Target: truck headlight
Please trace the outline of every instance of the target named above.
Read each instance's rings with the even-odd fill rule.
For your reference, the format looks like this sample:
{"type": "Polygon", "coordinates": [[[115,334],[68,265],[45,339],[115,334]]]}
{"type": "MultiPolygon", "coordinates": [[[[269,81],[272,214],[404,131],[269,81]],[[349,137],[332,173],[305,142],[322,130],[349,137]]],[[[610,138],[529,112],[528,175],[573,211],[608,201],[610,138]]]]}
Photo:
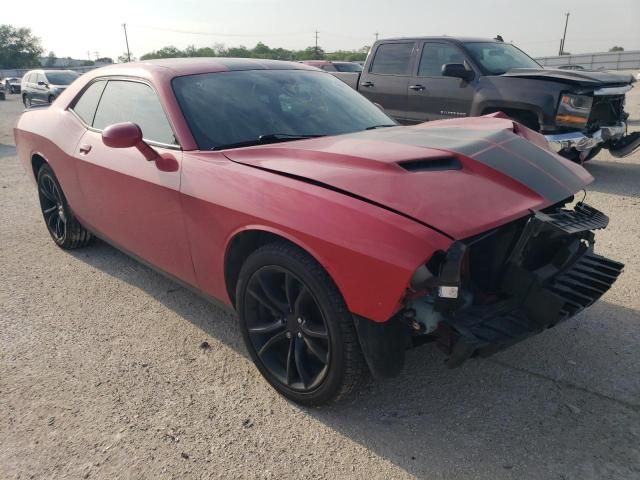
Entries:
{"type": "Polygon", "coordinates": [[[570,94],[562,94],[558,107],[555,120],[557,125],[561,126],[578,127],[585,127],[589,117],[592,105],[593,99],[592,97],[584,95],[570,94]]]}

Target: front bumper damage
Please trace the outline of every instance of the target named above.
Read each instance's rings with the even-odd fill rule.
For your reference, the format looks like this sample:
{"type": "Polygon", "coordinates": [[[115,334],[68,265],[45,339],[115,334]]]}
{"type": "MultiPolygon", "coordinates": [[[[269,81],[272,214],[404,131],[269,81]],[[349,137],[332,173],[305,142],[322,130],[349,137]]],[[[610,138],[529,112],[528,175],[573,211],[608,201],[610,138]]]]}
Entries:
{"type": "Polygon", "coordinates": [[[622,122],[611,126],[604,126],[591,133],[584,133],[579,131],[556,134],[549,134],[545,136],[552,150],[558,153],[574,149],[578,152],[583,153],[587,153],[597,147],[601,147],[608,148],[610,152],[614,157],[621,158],[628,156],[640,147],[640,132],[633,132],[626,135],[627,129],[626,123],[622,122]]]}
{"type": "Polygon", "coordinates": [[[594,253],[594,230],[605,228],[609,218],[597,210],[583,203],[577,203],[573,210],[558,208],[548,211],[533,212],[529,217],[468,240],[455,242],[434,270],[433,275],[422,279],[419,288],[428,294],[414,295],[406,304],[401,316],[412,332],[414,340],[418,337],[434,339],[449,354],[448,365],[454,368],[473,356],[487,356],[567,320],[595,302],[609,289],[623,270],[624,265],[594,253]]]}

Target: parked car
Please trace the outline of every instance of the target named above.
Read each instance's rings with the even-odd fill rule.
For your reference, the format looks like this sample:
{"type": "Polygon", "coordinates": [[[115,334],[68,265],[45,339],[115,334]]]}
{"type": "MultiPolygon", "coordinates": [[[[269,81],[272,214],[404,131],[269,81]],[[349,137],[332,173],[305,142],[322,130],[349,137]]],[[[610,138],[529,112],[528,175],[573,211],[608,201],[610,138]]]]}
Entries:
{"type": "Polygon", "coordinates": [[[328,73],[297,63],[225,58],[221,59],[175,59],[123,64],[93,70],[71,85],[50,107],[25,110],[14,129],[18,156],[37,187],[44,222],[54,242],[63,249],[83,248],[97,236],[238,313],[243,339],[257,368],[278,392],[302,404],[322,404],[353,392],[368,373],[391,377],[401,371],[407,346],[435,340],[449,355],[449,366],[456,366],[475,355],[488,355],[568,319],[597,300],[613,284],[624,265],[594,254],[594,230],[607,227],[607,216],[581,202],[572,207],[572,197],[594,179],[585,170],[550,151],[543,136],[501,115],[399,126],[373,104],[328,73]]]}
{"type": "Polygon", "coordinates": [[[25,107],[29,107],[33,104],[51,103],[79,76],[76,72],[69,70],[32,70],[23,76],[21,86],[23,103],[25,107]]]}
{"type": "Polygon", "coordinates": [[[340,78],[372,101],[378,103],[394,118],[401,123],[412,124],[438,119],[485,115],[492,112],[501,111],[526,126],[545,135],[554,149],[567,158],[580,163],[592,158],[604,147],[615,157],[627,156],[640,146],[640,131],[626,135],[627,114],[624,110],[625,93],[632,88],[633,77],[628,74],[607,72],[555,70],[545,69],[514,45],[502,41],[476,38],[423,37],[380,40],[373,45],[362,73],[340,74],[340,78]]]}
{"type": "Polygon", "coordinates": [[[21,79],[16,77],[11,77],[3,79],[4,88],[6,93],[12,94],[21,93],[21,79]]]}
{"type": "Polygon", "coordinates": [[[307,65],[316,67],[326,71],[333,72],[362,72],[362,66],[355,62],[339,61],[315,60],[305,60],[299,62],[307,65]]]}
{"type": "Polygon", "coordinates": [[[6,94],[5,89],[4,82],[0,82],[0,100],[5,100],[6,98],[6,94]]]}

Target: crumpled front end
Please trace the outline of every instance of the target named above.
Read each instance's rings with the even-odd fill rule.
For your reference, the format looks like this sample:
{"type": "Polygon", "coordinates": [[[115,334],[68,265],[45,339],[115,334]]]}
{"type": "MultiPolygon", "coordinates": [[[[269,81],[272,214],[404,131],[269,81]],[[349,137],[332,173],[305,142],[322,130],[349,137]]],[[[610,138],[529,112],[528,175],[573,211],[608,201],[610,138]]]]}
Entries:
{"type": "Polygon", "coordinates": [[[577,203],[572,210],[557,205],[483,234],[453,244],[447,252],[442,252],[417,272],[412,285],[412,291],[400,318],[411,330],[414,342],[433,338],[450,356],[447,364],[454,368],[473,356],[486,356],[514,344],[568,319],[595,302],[609,289],[623,270],[623,264],[594,253],[594,231],[608,226],[608,216],[583,203],[577,203]]]}

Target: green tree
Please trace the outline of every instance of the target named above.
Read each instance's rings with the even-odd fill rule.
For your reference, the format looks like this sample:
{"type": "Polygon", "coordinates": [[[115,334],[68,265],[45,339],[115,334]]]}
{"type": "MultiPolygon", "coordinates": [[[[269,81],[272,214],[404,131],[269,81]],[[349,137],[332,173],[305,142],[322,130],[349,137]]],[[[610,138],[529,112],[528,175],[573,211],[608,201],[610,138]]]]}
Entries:
{"type": "Polygon", "coordinates": [[[55,53],[52,51],[50,51],[47,57],[45,64],[46,67],[53,67],[56,65],[56,61],[57,59],[55,53]]]}
{"type": "Polygon", "coordinates": [[[620,46],[614,46],[608,50],[610,51],[608,52],[620,52],[624,51],[624,48],[620,46]]]}
{"type": "MultiPolygon", "coordinates": [[[[126,63],[130,60],[129,59],[127,52],[125,52],[117,58],[119,64],[120,63],[126,63]]],[[[136,59],[132,53],[131,52],[131,56],[130,61],[136,61],[136,59]]]]}
{"type": "Polygon", "coordinates": [[[27,68],[39,65],[39,57],[42,53],[43,49],[40,43],[40,39],[34,36],[29,28],[17,28],[10,25],[0,25],[0,68],[27,68]]]}
{"type": "Polygon", "coordinates": [[[97,58],[95,62],[98,63],[108,64],[112,64],[114,63],[112,58],[108,57],[100,57],[102,58],[97,58]]]}
{"type": "Polygon", "coordinates": [[[162,48],[143,55],[139,58],[142,60],[146,60],[164,58],[176,58],[188,56],[186,53],[174,46],[167,46],[162,48]]]}

